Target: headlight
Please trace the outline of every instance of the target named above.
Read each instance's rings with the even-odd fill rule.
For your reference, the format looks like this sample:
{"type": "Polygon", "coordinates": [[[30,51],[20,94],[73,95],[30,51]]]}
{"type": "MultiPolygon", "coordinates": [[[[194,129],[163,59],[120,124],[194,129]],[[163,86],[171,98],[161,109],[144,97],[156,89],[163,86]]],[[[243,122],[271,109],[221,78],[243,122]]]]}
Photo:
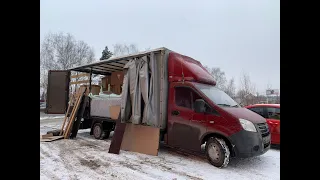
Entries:
{"type": "Polygon", "coordinates": [[[247,120],[239,118],[241,119],[239,119],[241,126],[242,126],[244,130],[253,132],[257,132],[257,131],[253,123],[247,120]]]}

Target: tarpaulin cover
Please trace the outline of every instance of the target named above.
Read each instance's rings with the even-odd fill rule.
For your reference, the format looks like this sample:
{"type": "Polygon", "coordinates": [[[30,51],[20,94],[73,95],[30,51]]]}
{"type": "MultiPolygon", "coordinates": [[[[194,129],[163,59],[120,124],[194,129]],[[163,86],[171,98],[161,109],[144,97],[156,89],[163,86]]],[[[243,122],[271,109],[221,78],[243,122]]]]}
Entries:
{"type": "Polygon", "coordinates": [[[130,122],[134,124],[142,124],[155,127],[161,128],[165,128],[166,124],[167,116],[166,117],[167,109],[167,101],[168,93],[167,86],[168,88],[167,67],[167,56],[163,53],[156,53],[152,52],[148,55],[144,56],[140,58],[135,58],[130,60],[124,67],[124,76],[122,93],[121,110],[121,122],[130,122]]]}

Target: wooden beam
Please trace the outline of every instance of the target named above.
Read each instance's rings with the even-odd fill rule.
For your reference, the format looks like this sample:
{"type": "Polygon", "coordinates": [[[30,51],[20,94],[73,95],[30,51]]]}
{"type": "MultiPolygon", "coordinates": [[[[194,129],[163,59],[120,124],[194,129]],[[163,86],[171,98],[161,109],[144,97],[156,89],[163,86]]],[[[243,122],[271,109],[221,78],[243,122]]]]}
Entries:
{"type": "Polygon", "coordinates": [[[72,75],[71,78],[76,78],[89,76],[89,74],[87,73],[83,73],[76,75],[72,75]]]}
{"type": "Polygon", "coordinates": [[[76,81],[69,83],[72,84],[78,84],[85,83],[89,83],[89,80],[84,80],[80,81],[76,81]]]}

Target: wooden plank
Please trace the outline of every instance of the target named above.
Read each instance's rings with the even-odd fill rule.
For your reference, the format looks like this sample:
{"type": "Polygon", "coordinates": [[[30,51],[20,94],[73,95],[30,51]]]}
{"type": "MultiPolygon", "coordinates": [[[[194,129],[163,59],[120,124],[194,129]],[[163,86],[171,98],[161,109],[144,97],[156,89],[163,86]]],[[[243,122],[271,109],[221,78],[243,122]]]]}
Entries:
{"type": "Polygon", "coordinates": [[[157,156],[158,155],[160,130],[161,129],[148,126],[140,125],[136,125],[129,123],[127,123],[124,133],[123,138],[121,145],[121,149],[123,150],[141,153],[144,154],[157,156]]]}
{"type": "Polygon", "coordinates": [[[45,139],[40,139],[40,142],[49,142],[61,139],[63,139],[63,136],[51,136],[53,137],[49,137],[45,139]]]}
{"type": "Polygon", "coordinates": [[[64,134],[65,139],[68,139],[69,137],[69,136],[71,129],[72,126],[76,115],[79,108],[79,105],[82,99],[82,96],[84,95],[80,95],[77,100],[77,102],[73,109],[73,111],[69,119],[69,121],[65,131],[64,134]]]}
{"type": "Polygon", "coordinates": [[[77,113],[79,105],[81,100],[80,100],[82,96],[80,95],[79,99],[78,97],[77,100],[77,101],[69,118],[69,120],[65,130],[63,133],[64,138],[67,139],[69,138],[69,134],[75,118],[75,114],[77,113]]]}
{"type": "Polygon", "coordinates": [[[109,149],[108,153],[119,154],[123,137],[126,126],[126,123],[121,123],[120,120],[120,114],[119,114],[114,133],[109,149]]]}
{"type": "Polygon", "coordinates": [[[83,81],[78,81],[70,82],[70,84],[78,84],[85,83],[89,83],[89,80],[81,80],[83,81]]]}
{"type": "Polygon", "coordinates": [[[51,133],[48,134],[40,135],[40,139],[44,139],[50,137],[52,137],[54,135],[51,133]]]}
{"type": "Polygon", "coordinates": [[[70,109],[73,99],[73,96],[71,96],[71,98],[69,102],[68,108],[66,113],[65,116],[62,127],[61,128],[60,135],[59,133],[60,137],[63,133],[64,128],[66,120],[68,119],[68,116],[70,109]]]}
{"type": "Polygon", "coordinates": [[[82,73],[80,74],[69,76],[72,78],[76,78],[89,76],[91,74],[86,73],[82,73]]]}
{"type": "Polygon", "coordinates": [[[72,110],[70,114],[68,119],[69,119],[66,125],[66,127],[62,127],[66,129],[64,130],[62,135],[65,136],[66,132],[66,131],[70,125],[71,121],[71,116],[75,113],[73,112],[77,109],[75,107],[79,100],[79,94],[74,95],[76,96],[75,101],[72,107],[72,110]]]}
{"type": "Polygon", "coordinates": [[[68,139],[71,131],[71,128],[73,124],[74,120],[79,108],[80,103],[82,100],[83,95],[84,97],[84,93],[86,89],[86,87],[80,87],[79,90],[80,92],[78,97],[77,102],[73,109],[73,111],[70,118],[69,117],[69,122],[64,134],[64,138],[67,139],[68,139]]]}

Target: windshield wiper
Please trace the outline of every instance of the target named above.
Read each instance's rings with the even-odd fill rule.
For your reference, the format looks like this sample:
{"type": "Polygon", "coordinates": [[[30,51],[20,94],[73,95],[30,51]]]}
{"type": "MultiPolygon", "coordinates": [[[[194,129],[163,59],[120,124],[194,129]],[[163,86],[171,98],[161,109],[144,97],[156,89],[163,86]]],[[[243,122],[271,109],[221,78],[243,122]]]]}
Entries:
{"type": "Polygon", "coordinates": [[[228,107],[232,107],[228,104],[216,104],[219,105],[228,107]]]}

